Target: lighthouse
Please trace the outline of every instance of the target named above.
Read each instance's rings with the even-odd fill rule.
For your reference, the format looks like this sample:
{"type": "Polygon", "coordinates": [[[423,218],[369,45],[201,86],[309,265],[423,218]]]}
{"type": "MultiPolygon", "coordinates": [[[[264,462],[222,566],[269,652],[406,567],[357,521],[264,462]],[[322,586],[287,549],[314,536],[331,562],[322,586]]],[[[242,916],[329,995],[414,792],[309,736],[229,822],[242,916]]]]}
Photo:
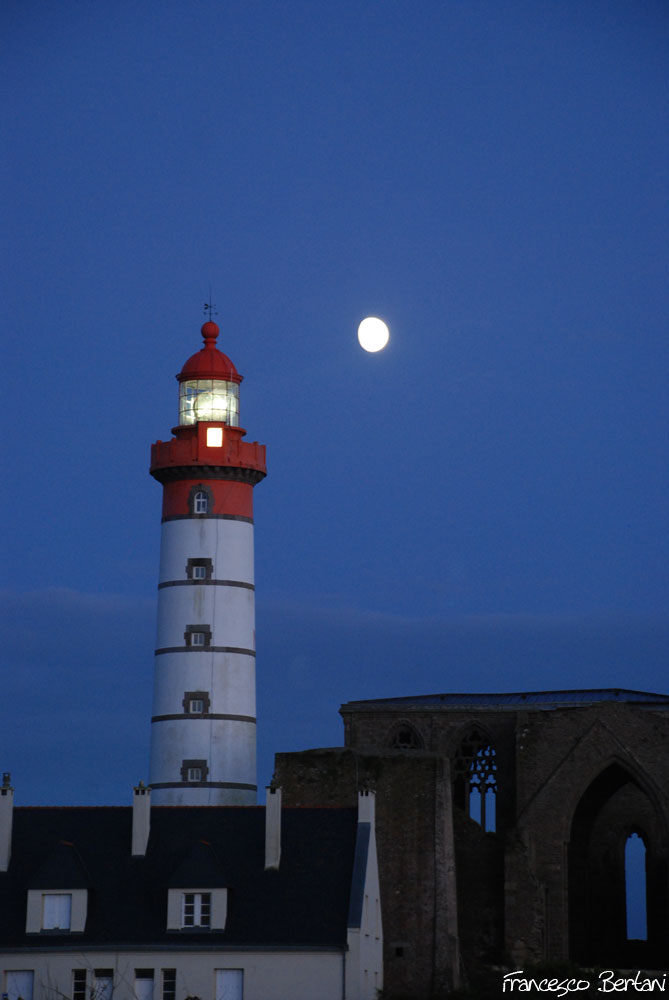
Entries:
{"type": "Polygon", "coordinates": [[[253,488],[266,474],[264,445],[243,440],[246,432],[239,425],[239,389],[242,378],[229,358],[215,346],[220,328],[210,320],[202,325],[203,347],[188,359],[179,373],[179,422],[170,441],[157,441],[151,448],[151,475],[163,485],[162,520],[150,770],[153,803],[161,805],[247,805],[256,803],[255,620],[253,522],[253,488]]]}

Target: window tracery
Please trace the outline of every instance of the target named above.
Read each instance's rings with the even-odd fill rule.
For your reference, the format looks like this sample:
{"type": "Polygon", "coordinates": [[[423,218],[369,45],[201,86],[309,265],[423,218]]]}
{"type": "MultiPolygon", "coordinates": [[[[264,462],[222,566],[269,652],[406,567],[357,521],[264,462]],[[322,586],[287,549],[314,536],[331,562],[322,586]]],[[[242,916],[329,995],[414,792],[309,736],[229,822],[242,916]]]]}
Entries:
{"type": "Polygon", "coordinates": [[[424,745],[423,741],[417,729],[411,724],[407,722],[402,722],[394,728],[389,740],[389,746],[394,749],[409,750],[423,749],[424,745]]]}
{"type": "Polygon", "coordinates": [[[454,779],[455,803],[459,806],[486,831],[495,831],[495,797],[497,789],[497,770],[496,753],[487,736],[478,729],[472,729],[463,739],[456,753],[454,764],[454,779]]]}

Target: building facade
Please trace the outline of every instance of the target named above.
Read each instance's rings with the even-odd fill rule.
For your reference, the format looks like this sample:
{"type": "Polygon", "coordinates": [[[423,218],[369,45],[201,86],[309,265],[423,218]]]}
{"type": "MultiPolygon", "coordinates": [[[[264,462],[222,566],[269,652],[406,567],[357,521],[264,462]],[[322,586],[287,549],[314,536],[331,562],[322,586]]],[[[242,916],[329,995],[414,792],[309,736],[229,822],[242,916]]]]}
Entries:
{"type": "Polygon", "coordinates": [[[667,969],[669,958],[669,696],[621,690],[442,695],[353,702],[341,706],[345,730],[345,748],[277,755],[276,777],[291,805],[348,804],[360,782],[377,788],[377,831],[385,937],[384,970],[387,995],[426,998],[472,982],[484,968],[568,960],[583,965],[667,969]],[[629,931],[626,880],[626,847],[634,837],[641,841],[645,864],[641,876],[645,929],[629,931]]]}
{"type": "Polygon", "coordinates": [[[269,789],[267,807],[152,807],[149,788],[135,788],[133,807],[13,808],[13,791],[6,775],[0,798],[0,960],[2,991],[8,1000],[270,1000],[372,1000],[382,985],[382,942],[373,793],[361,792],[356,809],[282,809],[280,789],[269,789]]]}

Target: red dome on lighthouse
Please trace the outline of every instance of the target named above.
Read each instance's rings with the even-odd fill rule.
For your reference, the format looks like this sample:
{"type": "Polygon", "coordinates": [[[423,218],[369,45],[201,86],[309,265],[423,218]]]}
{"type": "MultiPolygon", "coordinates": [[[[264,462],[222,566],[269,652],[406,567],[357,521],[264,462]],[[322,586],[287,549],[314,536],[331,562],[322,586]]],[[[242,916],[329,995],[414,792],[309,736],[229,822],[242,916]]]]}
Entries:
{"type": "Polygon", "coordinates": [[[179,382],[197,379],[215,379],[239,383],[244,379],[237,371],[231,360],[216,347],[216,340],[220,332],[217,324],[210,320],[204,323],[201,330],[204,340],[204,347],[188,359],[176,377],[179,382]]]}

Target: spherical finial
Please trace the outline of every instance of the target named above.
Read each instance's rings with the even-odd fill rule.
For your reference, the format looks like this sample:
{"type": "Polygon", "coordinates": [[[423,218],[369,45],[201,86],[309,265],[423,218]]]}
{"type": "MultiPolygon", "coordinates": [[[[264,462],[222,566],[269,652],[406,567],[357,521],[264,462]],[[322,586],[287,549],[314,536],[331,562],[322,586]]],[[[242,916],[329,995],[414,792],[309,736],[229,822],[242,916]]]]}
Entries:
{"type": "Polygon", "coordinates": [[[201,332],[205,342],[205,348],[215,348],[216,344],[216,340],[220,331],[218,325],[210,320],[205,322],[201,328],[201,332]]]}

